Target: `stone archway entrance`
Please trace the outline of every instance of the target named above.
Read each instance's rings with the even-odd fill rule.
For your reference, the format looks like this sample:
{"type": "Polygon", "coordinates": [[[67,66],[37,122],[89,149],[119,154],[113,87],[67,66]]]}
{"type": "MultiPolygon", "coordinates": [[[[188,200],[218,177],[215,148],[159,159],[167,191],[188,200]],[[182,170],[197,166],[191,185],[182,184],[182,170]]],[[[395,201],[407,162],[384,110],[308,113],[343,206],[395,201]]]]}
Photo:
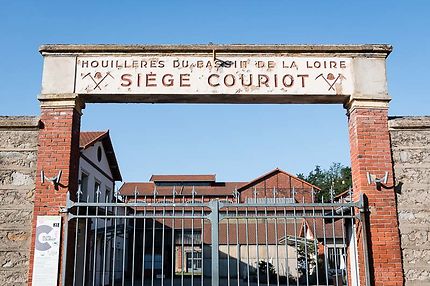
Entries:
{"type": "MultiPolygon", "coordinates": [[[[385,172],[389,173],[387,185],[392,185],[392,163],[387,122],[388,104],[390,100],[387,89],[385,70],[385,60],[392,48],[384,45],[311,46],[269,45],[202,45],[182,46],[49,45],[41,47],[40,51],[44,57],[44,69],[40,99],[42,128],[40,132],[37,170],[51,176],[62,170],[62,184],[58,191],[37,179],[34,212],[34,227],[38,216],[59,215],[66,204],[66,193],[77,189],[80,121],[85,103],[229,103],[254,104],[276,103],[281,104],[306,103],[343,104],[348,113],[354,197],[357,201],[362,192],[368,200],[369,235],[365,237],[358,233],[358,245],[367,240],[368,252],[359,247],[358,253],[360,284],[372,283],[376,285],[402,285],[402,270],[394,191],[390,189],[377,190],[374,184],[368,184],[368,173],[380,178],[385,172]]],[[[64,239],[61,248],[64,254],[70,246],[64,239]]],[[[67,238],[67,225],[63,230],[63,235],[67,238]]],[[[31,259],[30,274],[34,266],[31,259]]],[[[32,258],[35,239],[33,237],[32,258]]],[[[64,259],[62,267],[67,267],[64,259]]]]}

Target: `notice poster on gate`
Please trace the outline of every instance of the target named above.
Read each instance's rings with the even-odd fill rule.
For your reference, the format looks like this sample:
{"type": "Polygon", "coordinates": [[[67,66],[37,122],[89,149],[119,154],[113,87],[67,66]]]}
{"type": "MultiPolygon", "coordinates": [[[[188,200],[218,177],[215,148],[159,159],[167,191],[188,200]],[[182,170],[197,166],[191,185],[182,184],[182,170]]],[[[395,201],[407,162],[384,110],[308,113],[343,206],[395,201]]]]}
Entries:
{"type": "Polygon", "coordinates": [[[60,242],[61,230],[61,216],[38,216],[37,219],[35,243],[34,262],[33,273],[32,286],[57,286],[58,277],[60,242]]]}

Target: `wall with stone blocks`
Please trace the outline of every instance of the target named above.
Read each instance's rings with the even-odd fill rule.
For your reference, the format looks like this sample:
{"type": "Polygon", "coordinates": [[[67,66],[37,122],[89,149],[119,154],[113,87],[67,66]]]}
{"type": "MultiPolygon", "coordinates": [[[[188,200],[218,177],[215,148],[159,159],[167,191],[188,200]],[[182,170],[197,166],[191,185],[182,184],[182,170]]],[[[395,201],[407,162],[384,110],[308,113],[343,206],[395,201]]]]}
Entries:
{"type": "Polygon", "coordinates": [[[27,285],[27,276],[29,264],[29,249],[31,241],[31,232],[34,198],[39,122],[38,117],[20,116],[0,116],[0,285],[4,286],[15,285],[27,285]]]}
{"type": "Polygon", "coordinates": [[[398,213],[405,280],[405,285],[430,285],[430,117],[392,117],[389,121],[395,180],[397,192],[398,213]]]}

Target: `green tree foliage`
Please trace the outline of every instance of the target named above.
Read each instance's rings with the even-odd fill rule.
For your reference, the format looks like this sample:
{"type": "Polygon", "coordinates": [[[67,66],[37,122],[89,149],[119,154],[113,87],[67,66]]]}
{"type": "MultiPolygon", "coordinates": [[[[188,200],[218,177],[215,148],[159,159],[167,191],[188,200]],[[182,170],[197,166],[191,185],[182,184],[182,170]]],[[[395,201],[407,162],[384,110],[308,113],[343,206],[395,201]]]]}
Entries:
{"type": "Polygon", "coordinates": [[[322,169],[320,166],[316,165],[314,170],[312,171],[306,176],[303,174],[298,174],[297,176],[302,179],[308,182],[321,188],[321,191],[317,194],[317,198],[320,202],[324,197],[324,201],[330,200],[331,194],[331,190],[333,190],[333,194],[334,196],[344,191],[349,189],[352,185],[352,181],[351,168],[347,166],[344,166],[340,163],[332,163],[328,169],[322,169]]]}

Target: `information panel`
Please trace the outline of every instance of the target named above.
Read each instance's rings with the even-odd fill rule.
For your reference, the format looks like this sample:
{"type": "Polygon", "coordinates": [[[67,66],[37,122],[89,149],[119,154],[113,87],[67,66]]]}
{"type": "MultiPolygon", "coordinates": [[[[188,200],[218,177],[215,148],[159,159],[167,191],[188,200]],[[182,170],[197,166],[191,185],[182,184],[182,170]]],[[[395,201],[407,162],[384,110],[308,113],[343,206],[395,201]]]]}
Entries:
{"type": "Polygon", "coordinates": [[[61,216],[37,216],[36,237],[34,258],[33,277],[32,286],[56,286],[58,280],[59,258],[61,230],[61,216]]]}

